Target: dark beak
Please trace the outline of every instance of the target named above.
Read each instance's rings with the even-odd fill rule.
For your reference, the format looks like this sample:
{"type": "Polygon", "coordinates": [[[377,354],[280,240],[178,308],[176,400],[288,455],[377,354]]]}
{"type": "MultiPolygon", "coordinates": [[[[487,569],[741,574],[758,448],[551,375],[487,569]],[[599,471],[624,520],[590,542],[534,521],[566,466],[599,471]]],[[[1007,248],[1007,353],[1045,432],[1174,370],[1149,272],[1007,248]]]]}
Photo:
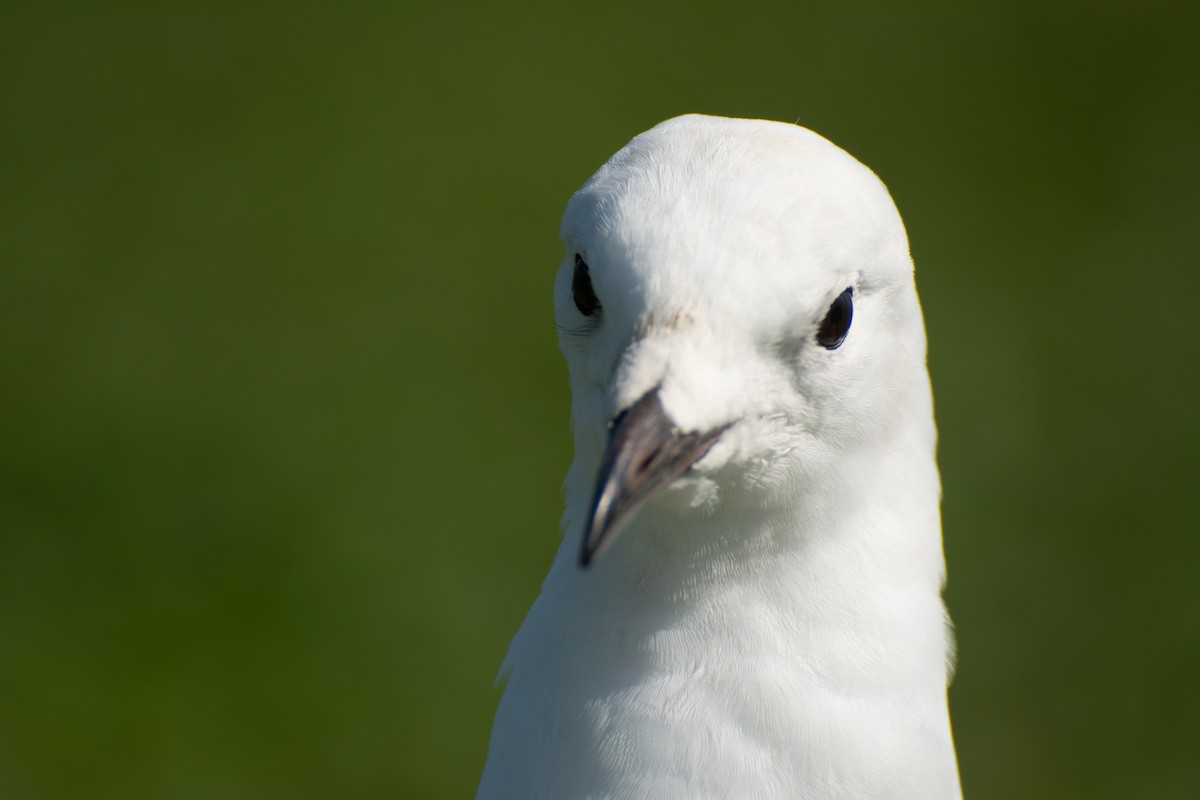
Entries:
{"type": "Polygon", "coordinates": [[[585,568],[607,548],[643,504],[682,475],[707,452],[728,426],[705,432],[682,433],[675,428],[665,413],[656,387],[618,415],[611,424],[612,432],[600,466],[590,512],[585,527],[580,564],[585,568]]]}

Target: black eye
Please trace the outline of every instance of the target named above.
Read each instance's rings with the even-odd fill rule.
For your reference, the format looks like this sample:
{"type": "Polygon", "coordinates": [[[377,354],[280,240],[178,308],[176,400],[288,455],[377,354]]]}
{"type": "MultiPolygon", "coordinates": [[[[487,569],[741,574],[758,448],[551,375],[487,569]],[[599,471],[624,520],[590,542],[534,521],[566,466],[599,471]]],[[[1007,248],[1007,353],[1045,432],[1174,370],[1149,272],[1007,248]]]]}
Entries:
{"type": "Polygon", "coordinates": [[[576,254],[574,272],[572,282],[572,287],[574,302],[581,313],[585,316],[591,316],[602,307],[594,291],[590,277],[588,266],[579,254],[576,254]]]}
{"type": "Polygon", "coordinates": [[[850,328],[853,316],[852,287],[848,287],[833,301],[825,318],[818,329],[816,339],[820,345],[830,350],[838,348],[843,342],[850,328]]]}

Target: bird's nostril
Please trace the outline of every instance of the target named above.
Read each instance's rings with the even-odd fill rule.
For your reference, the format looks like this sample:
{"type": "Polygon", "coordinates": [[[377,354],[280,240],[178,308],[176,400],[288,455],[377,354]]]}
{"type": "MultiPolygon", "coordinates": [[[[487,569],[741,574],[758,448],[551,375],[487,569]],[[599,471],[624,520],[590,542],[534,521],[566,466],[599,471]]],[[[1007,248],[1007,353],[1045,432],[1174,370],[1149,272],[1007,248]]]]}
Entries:
{"type": "Polygon", "coordinates": [[[656,448],[642,459],[638,464],[637,469],[639,474],[646,472],[653,464],[661,451],[661,446],[656,448]]]}

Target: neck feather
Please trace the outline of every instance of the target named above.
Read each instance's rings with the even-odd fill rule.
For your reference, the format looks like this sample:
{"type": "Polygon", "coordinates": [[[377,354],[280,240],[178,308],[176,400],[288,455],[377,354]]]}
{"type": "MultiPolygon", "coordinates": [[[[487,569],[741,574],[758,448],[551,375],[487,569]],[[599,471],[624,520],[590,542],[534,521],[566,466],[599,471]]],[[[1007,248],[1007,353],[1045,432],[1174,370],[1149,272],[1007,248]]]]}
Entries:
{"type": "Polygon", "coordinates": [[[930,457],[928,468],[872,476],[869,496],[849,480],[825,509],[804,498],[754,514],[737,508],[738,530],[731,530],[725,513],[686,521],[651,504],[601,560],[585,573],[576,566],[577,544],[568,537],[505,663],[510,677],[497,719],[488,769],[514,746],[524,751],[513,763],[574,764],[564,786],[576,786],[586,773],[598,791],[663,791],[662,796],[693,796],[698,785],[713,791],[759,785],[762,797],[856,796],[957,797],[958,784],[945,695],[950,639],[940,595],[943,574],[936,470],[930,457]],[[509,727],[522,730],[512,741],[497,741],[509,727]]]}

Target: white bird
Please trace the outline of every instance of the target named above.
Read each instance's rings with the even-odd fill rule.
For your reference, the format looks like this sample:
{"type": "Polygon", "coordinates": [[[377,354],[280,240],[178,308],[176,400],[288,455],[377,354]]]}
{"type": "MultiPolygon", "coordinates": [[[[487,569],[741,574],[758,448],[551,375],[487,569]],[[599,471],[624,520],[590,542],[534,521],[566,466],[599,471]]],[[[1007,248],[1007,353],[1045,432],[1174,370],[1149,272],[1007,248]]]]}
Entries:
{"type": "Polygon", "coordinates": [[[575,458],[567,477],[563,544],[500,672],[508,678],[494,724],[478,798],[948,798],[961,796],[946,695],[953,657],[952,636],[941,596],[945,571],[926,342],[906,234],[888,191],[874,174],[838,147],[806,129],[783,123],[690,115],[667,121],[630,141],[571,198],[561,226],[566,251],[555,284],[555,314],[572,386],[575,458]]]}

